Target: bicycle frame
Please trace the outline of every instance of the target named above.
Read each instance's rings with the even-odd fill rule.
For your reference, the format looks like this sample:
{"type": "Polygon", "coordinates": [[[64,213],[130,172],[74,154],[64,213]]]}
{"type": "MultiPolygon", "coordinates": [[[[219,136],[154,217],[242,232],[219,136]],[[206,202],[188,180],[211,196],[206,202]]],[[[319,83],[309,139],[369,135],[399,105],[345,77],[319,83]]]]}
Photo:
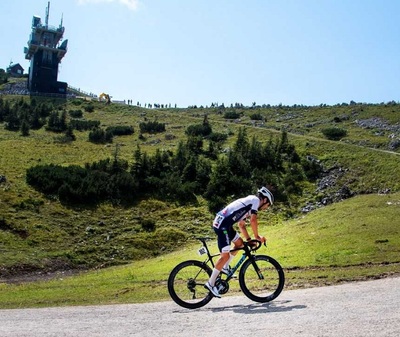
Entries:
{"type": "MultiPolygon", "coordinates": [[[[247,258],[252,259],[252,256],[251,251],[245,243],[244,246],[240,248],[232,249],[231,248],[230,252],[241,250],[245,250],[244,251],[241,258],[240,259],[231,270],[231,272],[224,281],[229,281],[247,258]]],[[[207,254],[207,258],[203,262],[203,263],[208,265],[209,261],[214,269],[215,266],[213,259],[214,258],[221,255],[220,254],[220,253],[215,254],[211,254],[207,244],[206,242],[209,238],[196,238],[201,241],[205,250],[207,254]]],[[[254,263],[253,262],[254,267],[258,274],[260,278],[264,277],[260,274],[258,266],[254,263]]],[[[257,249],[260,247],[258,245],[257,249]]],[[[201,250],[200,248],[199,253],[201,250]]]]}
{"type": "Polygon", "coordinates": [[[241,266],[248,256],[245,254],[247,253],[243,253],[242,257],[240,259],[236,264],[231,270],[230,274],[228,275],[227,276],[226,281],[228,281],[232,278],[234,274],[239,268],[241,266]]]}

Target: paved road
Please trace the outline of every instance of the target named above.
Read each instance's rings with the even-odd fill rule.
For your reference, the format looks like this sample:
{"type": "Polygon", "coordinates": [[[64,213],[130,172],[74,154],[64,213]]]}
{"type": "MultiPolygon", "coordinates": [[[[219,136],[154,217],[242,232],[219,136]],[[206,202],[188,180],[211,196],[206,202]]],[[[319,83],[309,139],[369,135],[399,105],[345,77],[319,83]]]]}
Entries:
{"type": "Polygon", "coordinates": [[[283,292],[277,300],[267,304],[253,303],[243,296],[215,299],[205,307],[197,310],[184,309],[171,302],[144,304],[76,307],[12,310],[0,310],[0,337],[45,337],[49,336],[88,337],[138,336],[142,337],[173,336],[206,337],[215,336],[222,337],[235,335],[234,330],[238,329],[237,336],[253,336],[302,337],[306,336],[337,337],[396,337],[400,336],[400,278],[389,278],[379,280],[353,283],[335,286],[287,291],[283,292]]]}

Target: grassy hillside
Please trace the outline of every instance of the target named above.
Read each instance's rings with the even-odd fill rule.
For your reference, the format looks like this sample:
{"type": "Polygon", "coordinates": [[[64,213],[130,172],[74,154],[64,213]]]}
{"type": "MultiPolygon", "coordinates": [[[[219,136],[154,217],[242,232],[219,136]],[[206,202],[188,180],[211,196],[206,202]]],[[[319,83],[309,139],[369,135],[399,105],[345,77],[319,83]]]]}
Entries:
{"type": "MultiPolygon", "coordinates": [[[[301,209],[308,204],[316,205],[325,198],[346,185],[353,194],[364,194],[393,193],[400,190],[400,148],[391,148],[392,140],[400,138],[399,123],[400,105],[394,103],[375,105],[362,104],[310,107],[263,106],[252,109],[244,108],[152,109],[114,104],[108,105],[95,101],[71,100],[66,103],[55,101],[67,110],[82,110],[84,120],[100,120],[102,127],[121,125],[134,127],[135,133],[130,136],[115,137],[113,143],[105,145],[94,144],[88,141],[88,132],[73,131],[77,140],[67,143],[60,140],[62,135],[49,132],[44,129],[32,130],[27,138],[20,133],[4,130],[4,123],[0,125],[0,175],[5,176],[7,181],[0,184],[0,276],[5,277],[23,272],[61,270],[82,266],[87,267],[98,267],[121,264],[151,256],[161,256],[176,249],[176,243],[168,239],[176,239],[175,231],[186,234],[183,243],[193,235],[211,234],[209,228],[213,215],[208,212],[204,200],[199,199],[199,205],[181,207],[156,200],[145,200],[130,208],[116,207],[106,203],[95,207],[68,207],[53,199],[48,199],[26,184],[25,177],[27,168],[39,164],[82,165],[113,157],[117,151],[119,157],[132,163],[134,152],[139,144],[143,152],[153,153],[158,149],[175,151],[178,141],[185,139],[185,130],[188,125],[201,123],[206,113],[214,131],[230,135],[220,152],[234,143],[239,127],[245,126],[250,137],[255,136],[261,141],[266,142],[273,136],[279,135],[281,130],[289,131],[289,140],[303,154],[315,157],[331,172],[335,183],[322,188],[312,184],[303,184],[303,195],[287,205],[277,204],[271,212],[262,216],[262,221],[282,226],[289,215],[297,219],[302,216],[301,209]],[[154,120],[166,124],[166,133],[139,136],[139,122],[154,120]],[[338,127],[347,130],[347,136],[339,141],[326,140],[321,131],[330,127],[338,127]],[[156,231],[150,234],[141,226],[144,220],[156,221],[156,231]],[[223,118],[226,111],[239,112],[240,118],[233,120],[223,118]],[[93,112],[84,111],[89,104],[95,108],[93,112]],[[250,119],[255,114],[262,119],[250,119]]],[[[367,210],[361,209],[359,215],[362,219],[367,210]]],[[[308,247],[308,254],[314,255],[314,248],[308,247]]],[[[2,99],[19,100],[14,95],[2,99]]],[[[399,215],[399,207],[394,207],[395,215],[399,215]]]]}
{"type": "MultiPolygon", "coordinates": [[[[277,259],[284,267],[286,278],[285,289],[335,284],[353,280],[362,280],[400,274],[400,227],[397,220],[400,212],[400,192],[389,195],[363,195],[319,209],[303,217],[270,225],[265,221],[261,221],[261,231],[266,234],[269,243],[267,249],[261,248],[260,253],[270,255],[277,259]]],[[[59,272],[52,280],[32,283],[10,284],[0,283],[0,308],[8,308],[121,303],[136,303],[152,301],[170,300],[165,283],[170,271],[177,263],[189,259],[200,259],[196,251],[201,245],[193,240],[184,245],[177,243],[178,251],[153,258],[136,261],[127,265],[85,272],[71,276],[59,272]]],[[[238,294],[238,281],[232,280],[228,294],[238,294]]],[[[213,253],[217,251],[215,244],[211,246],[213,253]]]]}

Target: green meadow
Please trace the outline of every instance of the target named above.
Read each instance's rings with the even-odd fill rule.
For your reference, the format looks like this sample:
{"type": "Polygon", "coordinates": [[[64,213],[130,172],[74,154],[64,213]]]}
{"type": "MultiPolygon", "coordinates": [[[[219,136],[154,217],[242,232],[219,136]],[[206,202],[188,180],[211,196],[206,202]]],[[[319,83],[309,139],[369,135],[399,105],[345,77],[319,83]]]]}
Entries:
{"type": "MultiPolygon", "coordinates": [[[[285,270],[286,282],[285,289],[291,289],[335,284],[352,281],[399,275],[400,269],[400,227],[397,221],[400,208],[400,192],[390,195],[367,195],[355,197],[347,201],[321,208],[303,217],[273,225],[268,225],[266,220],[261,222],[261,230],[268,238],[267,248],[261,247],[258,254],[267,254],[278,260],[285,270]]],[[[154,301],[170,301],[166,286],[166,281],[171,270],[176,264],[187,259],[200,259],[196,252],[200,245],[196,240],[191,240],[175,252],[156,257],[133,262],[126,265],[77,273],[71,276],[60,274],[48,281],[24,282],[17,284],[0,283],[0,300],[1,308],[12,308],[127,303],[138,303],[154,301]]],[[[239,294],[238,281],[232,280],[229,294],[239,294]]],[[[212,251],[217,252],[215,244],[211,244],[212,251]]]]}
{"type": "MultiPolygon", "coordinates": [[[[39,129],[30,131],[28,136],[22,136],[21,132],[6,130],[4,122],[0,124],[0,175],[7,178],[0,186],[0,308],[12,308],[145,302],[169,300],[166,284],[169,272],[178,263],[187,259],[198,259],[196,252],[200,245],[193,237],[200,236],[213,236],[210,226],[213,217],[200,195],[196,205],[179,206],[175,203],[151,199],[143,200],[128,207],[103,203],[89,207],[66,205],[35,190],[26,181],[26,172],[31,166],[46,164],[81,165],[117,156],[132,165],[138,145],[144,153],[154,154],[156,150],[175,151],[179,141],[186,139],[185,130],[189,125],[201,123],[206,115],[214,131],[229,135],[219,150],[221,155],[234,144],[240,128],[245,128],[249,137],[265,142],[285,131],[300,155],[316,158],[327,171],[336,169],[335,185],[320,189],[317,183],[303,182],[301,194],[285,203],[277,203],[268,211],[260,215],[261,232],[268,238],[268,247],[260,249],[259,253],[272,256],[283,265],[286,276],[285,289],[317,286],[396,275],[400,272],[400,148],[388,149],[399,122],[400,105],[394,103],[380,104],[345,104],[311,107],[260,106],[253,109],[227,107],[223,110],[209,107],[166,109],[154,109],[76,99],[53,103],[65,110],[82,110],[84,120],[100,121],[102,128],[113,126],[133,126],[134,135],[114,137],[112,143],[94,144],[88,140],[89,131],[74,131],[76,141],[64,142],[61,134],[39,129]],[[152,120],[166,124],[164,133],[139,135],[139,123],[152,120]],[[353,193],[353,197],[324,206],[319,203],[327,196],[333,195],[344,185],[353,193]],[[333,127],[346,130],[346,136],[339,140],[328,140],[321,131],[333,127]],[[361,127],[360,121],[373,119],[383,122],[380,126],[361,127]],[[241,117],[233,120],[224,118],[224,111],[237,111],[241,117]],[[149,219],[156,225],[153,231],[145,231],[142,223],[149,219]],[[316,205],[314,210],[304,213],[301,208],[308,204],[316,205]],[[88,104],[94,108],[91,112],[85,111],[88,104]],[[252,120],[254,114],[260,115],[262,119],[252,120]]],[[[233,280],[229,294],[239,294],[238,285],[233,280]]],[[[17,103],[20,97],[0,96],[17,103]]]]}

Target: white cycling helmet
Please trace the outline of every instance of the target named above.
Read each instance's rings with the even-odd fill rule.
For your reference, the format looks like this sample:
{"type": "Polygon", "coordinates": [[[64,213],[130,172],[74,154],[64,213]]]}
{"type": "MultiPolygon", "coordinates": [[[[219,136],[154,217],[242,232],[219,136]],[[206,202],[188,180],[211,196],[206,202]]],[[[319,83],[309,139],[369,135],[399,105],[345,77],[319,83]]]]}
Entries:
{"type": "Polygon", "coordinates": [[[257,192],[265,197],[269,200],[269,204],[272,205],[274,201],[274,197],[272,193],[265,187],[264,186],[260,188],[257,192]]]}

